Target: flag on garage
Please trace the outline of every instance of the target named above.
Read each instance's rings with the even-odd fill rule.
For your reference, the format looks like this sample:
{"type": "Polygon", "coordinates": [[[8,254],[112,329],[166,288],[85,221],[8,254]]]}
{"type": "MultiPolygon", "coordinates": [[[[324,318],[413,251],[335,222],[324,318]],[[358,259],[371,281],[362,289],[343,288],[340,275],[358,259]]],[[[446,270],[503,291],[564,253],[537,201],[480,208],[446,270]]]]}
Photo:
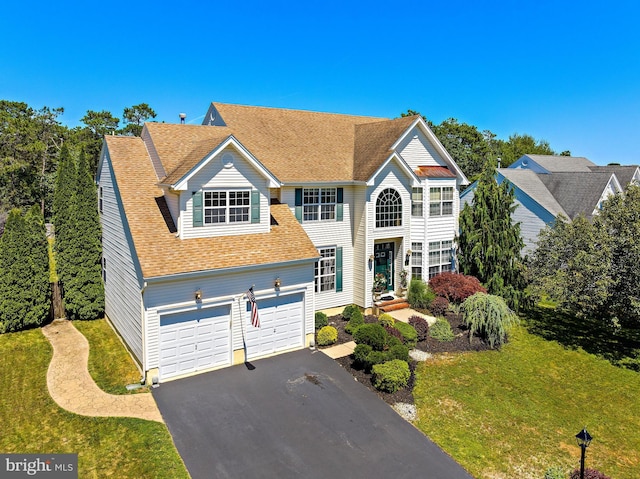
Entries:
{"type": "Polygon", "coordinates": [[[253,290],[253,285],[246,293],[248,300],[251,305],[251,322],[253,326],[259,328],[260,324],[258,312],[258,309],[253,290]]]}

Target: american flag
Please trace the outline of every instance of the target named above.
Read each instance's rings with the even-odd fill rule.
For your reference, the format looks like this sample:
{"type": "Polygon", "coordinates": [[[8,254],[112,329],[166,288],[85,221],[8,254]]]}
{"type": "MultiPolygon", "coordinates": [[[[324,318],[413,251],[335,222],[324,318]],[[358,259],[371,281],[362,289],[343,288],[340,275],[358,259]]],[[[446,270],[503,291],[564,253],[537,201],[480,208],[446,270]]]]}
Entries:
{"type": "Polygon", "coordinates": [[[251,321],[253,326],[259,328],[260,326],[260,322],[258,314],[258,308],[256,302],[255,297],[252,286],[246,293],[248,301],[251,303],[251,321]]]}

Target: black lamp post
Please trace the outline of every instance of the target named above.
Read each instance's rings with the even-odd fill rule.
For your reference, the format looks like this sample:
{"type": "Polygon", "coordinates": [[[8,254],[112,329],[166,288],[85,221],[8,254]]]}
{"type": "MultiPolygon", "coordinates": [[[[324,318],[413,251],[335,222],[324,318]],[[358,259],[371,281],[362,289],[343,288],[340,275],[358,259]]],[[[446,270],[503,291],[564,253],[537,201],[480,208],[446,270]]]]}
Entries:
{"type": "Polygon", "coordinates": [[[580,477],[580,479],[584,479],[585,459],[586,449],[589,445],[593,437],[587,432],[586,425],[585,428],[576,435],[577,444],[581,449],[580,477]]]}

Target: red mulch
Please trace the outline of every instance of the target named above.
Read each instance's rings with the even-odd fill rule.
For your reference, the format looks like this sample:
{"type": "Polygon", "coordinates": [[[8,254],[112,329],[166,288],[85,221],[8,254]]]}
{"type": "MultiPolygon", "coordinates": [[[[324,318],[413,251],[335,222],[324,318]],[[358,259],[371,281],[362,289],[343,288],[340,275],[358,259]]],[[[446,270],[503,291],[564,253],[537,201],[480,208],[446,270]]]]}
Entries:
{"type": "MultiPolygon", "coordinates": [[[[470,344],[469,339],[469,332],[458,315],[449,312],[446,318],[451,325],[455,338],[452,342],[439,341],[429,337],[426,341],[419,341],[416,348],[420,350],[434,354],[445,353],[453,353],[471,351],[480,351],[489,349],[489,345],[475,336],[470,344]]],[[[409,364],[411,372],[408,386],[394,393],[388,393],[379,391],[373,386],[371,374],[359,369],[352,368],[353,360],[352,356],[348,356],[335,360],[342,366],[358,381],[367,387],[389,404],[402,403],[415,404],[412,392],[414,384],[414,373],[417,362],[410,359],[409,364]]],[[[338,341],[333,345],[353,341],[352,335],[345,332],[344,328],[347,323],[340,314],[328,318],[329,325],[334,326],[338,332],[338,341]]],[[[366,315],[365,323],[377,323],[377,317],[373,315],[366,315]]]]}

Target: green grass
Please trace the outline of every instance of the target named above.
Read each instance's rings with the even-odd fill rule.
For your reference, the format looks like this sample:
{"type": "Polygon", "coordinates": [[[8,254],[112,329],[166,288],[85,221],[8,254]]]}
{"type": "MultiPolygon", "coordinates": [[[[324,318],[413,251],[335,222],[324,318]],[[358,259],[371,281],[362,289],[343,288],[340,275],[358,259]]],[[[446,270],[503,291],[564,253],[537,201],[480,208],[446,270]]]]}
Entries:
{"type": "Polygon", "coordinates": [[[90,351],[88,367],[90,373],[97,385],[103,390],[111,394],[127,394],[133,392],[148,392],[148,388],[143,388],[131,391],[126,390],[126,384],[139,384],[141,376],[140,372],[136,367],[131,357],[118,337],[105,319],[90,321],[74,321],[74,325],[88,340],[90,344],[90,351]]]}
{"type": "Polygon", "coordinates": [[[569,471],[579,466],[580,449],[576,445],[575,436],[585,424],[594,438],[587,452],[587,467],[593,467],[616,479],[637,479],[640,474],[640,374],[618,367],[581,349],[567,349],[560,344],[529,333],[524,327],[517,327],[502,350],[439,357],[418,367],[414,394],[419,413],[416,425],[478,479],[542,478],[547,468],[558,465],[569,471]]]}
{"type": "Polygon", "coordinates": [[[101,478],[105,477],[170,479],[185,478],[189,476],[174,446],[166,426],[155,422],[129,418],[94,418],[75,415],[59,408],[49,395],[46,384],[46,373],[52,354],[51,346],[38,328],[27,331],[0,335],[0,432],[0,450],[4,453],[79,453],[79,478],[101,478]]]}

